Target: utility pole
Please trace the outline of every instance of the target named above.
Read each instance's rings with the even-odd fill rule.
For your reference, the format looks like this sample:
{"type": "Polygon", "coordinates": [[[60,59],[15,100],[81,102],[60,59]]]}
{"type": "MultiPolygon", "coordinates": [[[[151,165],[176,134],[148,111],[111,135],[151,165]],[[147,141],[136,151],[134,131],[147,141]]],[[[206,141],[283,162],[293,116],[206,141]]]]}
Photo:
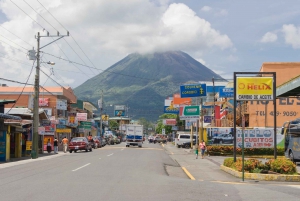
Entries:
{"type": "MultiPolygon", "coordinates": [[[[65,36],[69,36],[69,32],[67,32],[67,35],[59,35],[59,32],[57,32],[57,35],[54,35],[50,36],[48,31],[46,36],[40,36],[40,33],[38,32],[36,37],[35,37],[37,40],[37,54],[36,58],[37,62],[35,79],[34,86],[35,94],[34,98],[33,117],[33,129],[32,146],[32,150],[31,155],[32,159],[34,159],[38,158],[39,146],[38,147],[39,138],[38,134],[39,120],[39,91],[40,85],[39,86],[40,77],[39,79],[40,67],[40,50],[45,47],[58,40],[64,37],[65,36]],[[40,47],[40,38],[43,37],[61,37],[47,44],[42,47],[40,47]]],[[[41,152],[43,150],[43,146],[42,145],[42,149],[41,152]]]]}
{"type": "Polygon", "coordinates": [[[214,108],[213,107],[214,115],[214,127],[216,127],[216,118],[215,103],[215,88],[214,77],[212,78],[213,88],[213,100],[214,104],[213,106],[214,108]]]}
{"type": "Polygon", "coordinates": [[[202,110],[203,106],[203,101],[201,97],[200,100],[200,116],[201,114],[200,123],[200,135],[199,138],[201,143],[203,139],[204,141],[203,130],[203,122],[204,118],[203,109],[202,110]]]}
{"type": "Polygon", "coordinates": [[[102,136],[102,119],[103,105],[103,91],[102,91],[100,100],[98,101],[98,105],[100,109],[100,120],[99,118],[100,124],[100,136],[102,136]]]}

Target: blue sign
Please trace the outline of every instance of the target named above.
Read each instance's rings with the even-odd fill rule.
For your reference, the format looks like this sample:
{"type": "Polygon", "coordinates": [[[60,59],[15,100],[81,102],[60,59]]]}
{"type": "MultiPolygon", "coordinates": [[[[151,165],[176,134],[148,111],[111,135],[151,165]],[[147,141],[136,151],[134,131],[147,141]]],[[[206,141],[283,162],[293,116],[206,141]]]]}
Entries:
{"type": "Polygon", "coordinates": [[[115,116],[120,116],[118,117],[123,116],[121,117],[125,116],[125,111],[123,110],[114,110],[115,114],[115,116]]]}
{"type": "Polygon", "coordinates": [[[4,161],[5,163],[6,159],[6,131],[0,131],[0,161],[4,161]]]}
{"type": "Polygon", "coordinates": [[[207,89],[206,88],[206,84],[196,84],[192,85],[186,85],[180,86],[180,92],[181,98],[192,97],[206,96],[207,89]]]}
{"type": "Polygon", "coordinates": [[[234,89],[232,88],[221,88],[223,89],[219,89],[219,97],[229,98],[233,98],[234,96],[234,89]]]}
{"type": "Polygon", "coordinates": [[[212,121],[212,116],[204,116],[204,123],[211,123],[212,121]]]}
{"type": "Polygon", "coordinates": [[[173,114],[179,114],[179,108],[171,106],[164,106],[164,113],[173,114]]]}

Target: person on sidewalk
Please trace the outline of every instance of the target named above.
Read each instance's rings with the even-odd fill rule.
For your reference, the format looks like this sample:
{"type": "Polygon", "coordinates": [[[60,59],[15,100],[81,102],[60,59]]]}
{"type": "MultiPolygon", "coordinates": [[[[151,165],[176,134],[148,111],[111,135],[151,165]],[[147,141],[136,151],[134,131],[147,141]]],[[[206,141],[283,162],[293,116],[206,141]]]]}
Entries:
{"type": "Polygon", "coordinates": [[[50,137],[47,142],[47,152],[50,154],[52,150],[50,149],[52,149],[51,146],[50,137]]]}
{"type": "Polygon", "coordinates": [[[58,154],[58,141],[56,137],[55,136],[54,143],[54,154],[58,154]]]}
{"type": "Polygon", "coordinates": [[[206,145],[203,139],[201,143],[200,141],[199,148],[201,151],[201,156],[203,160],[204,157],[204,153],[206,149],[206,145]]]}
{"type": "Polygon", "coordinates": [[[65,153],[67,152],[68,140],[65,136],[63,140],[62,141],[64,154],[65,153]]]}

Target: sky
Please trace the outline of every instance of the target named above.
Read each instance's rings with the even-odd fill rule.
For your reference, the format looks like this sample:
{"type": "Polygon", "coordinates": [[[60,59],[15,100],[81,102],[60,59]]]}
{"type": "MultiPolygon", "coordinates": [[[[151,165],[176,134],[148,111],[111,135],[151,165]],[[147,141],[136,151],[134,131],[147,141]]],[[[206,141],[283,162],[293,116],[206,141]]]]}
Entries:
{"type": "Polygon", "coordinates": [[[37,41],[35,37],[39,32],[41,36],[41,60],[40,85],[45,86],[68,86],[75,88],[91,78],[97,75],[129,54],[137,52],[143,54],[147,53],[180,50],[187,53],[195,59],[223,77],[229,79],[233,79],[233,72],[258,72],[263,62],[299,62],[300,50],[300,1],[296,0],[283,1],[279,0],[253,0],[249,1],[229,0],[116,0],[0,0],[0,83],[10,86],[25,86],[21,83],[34,84],[36,62],[28,58],[28,50],[37,49],[37,41]],[[61,35],[70,35],[59,39],[57,32],[61,35]],[[55,62],[55,65],[48,65],[48,61],[55,62]],[[48,32],[52,37],[46,37],[48,32]]]}

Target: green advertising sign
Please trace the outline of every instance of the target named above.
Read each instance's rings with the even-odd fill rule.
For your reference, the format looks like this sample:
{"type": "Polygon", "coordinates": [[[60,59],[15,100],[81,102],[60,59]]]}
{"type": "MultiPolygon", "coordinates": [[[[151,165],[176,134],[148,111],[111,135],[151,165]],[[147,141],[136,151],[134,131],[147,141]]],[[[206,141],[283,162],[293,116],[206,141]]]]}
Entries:
{"type": "Polygon", "coordinates": [[[180,113],[179,111],[180,116],[180,120],[186,120],[199,119],[200,113],[200,107],[198,106],[182,106],[184,107],[180,107],[180,113]]]}
{"type": "Polygon", "coordinates": [[[89,122],[81,121],[79,126],[78,127],[78,128],[82,128],[86,130],[91,130],[92,122],[89,122]]]}

